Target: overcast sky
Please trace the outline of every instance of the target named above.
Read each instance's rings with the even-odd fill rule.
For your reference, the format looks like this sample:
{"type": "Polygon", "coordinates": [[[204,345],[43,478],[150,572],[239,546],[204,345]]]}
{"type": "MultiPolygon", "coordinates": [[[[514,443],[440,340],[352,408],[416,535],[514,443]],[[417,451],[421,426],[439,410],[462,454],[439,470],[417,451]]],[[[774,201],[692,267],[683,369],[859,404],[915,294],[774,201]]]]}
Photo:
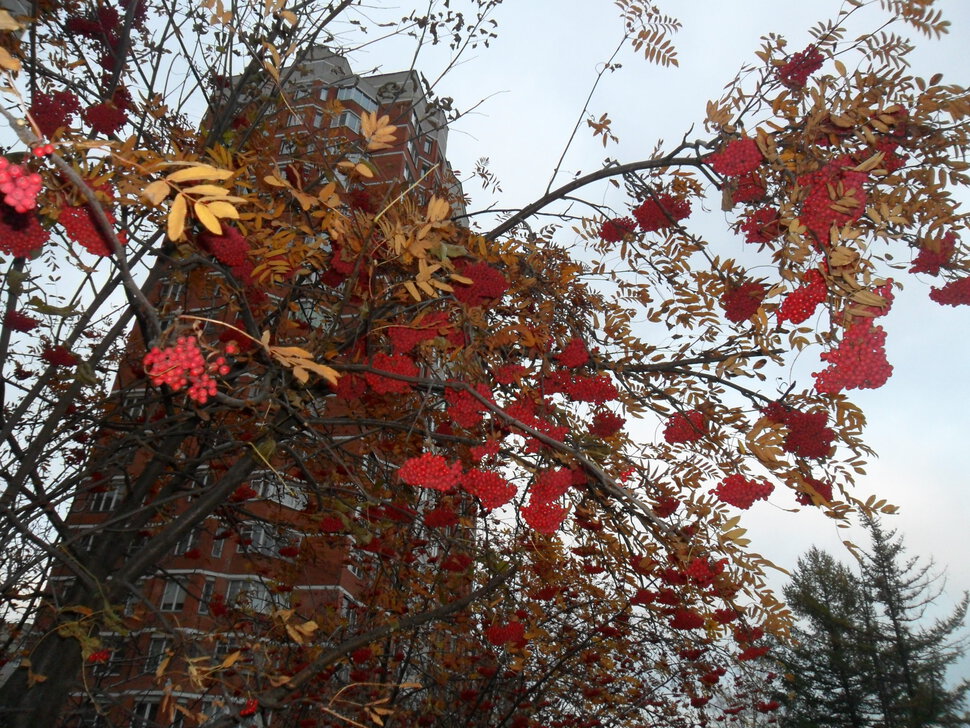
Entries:
{"type": "MultiPolygon", "coordinates": [[[[863,499],[872,492],[902,507],[886,524],[903,532],[912,553],[931,558],[949,571],[948,605],[970,586],[970,565],[966,558],[969,509],[965,495],[970,431],[970,378],[968,369],[970,309],[941,307],[927,300],[930,281],[909,277],[886,322],[888,358],[895,368],[894,376],[880,390],[849,393],[870,417],[866,440],[880,454],[857,484],[856,494],[863,499]]],[[[469,173],[478,157],[488,157],[504,193],[490,198],[473,182],[465,185],[476,209],[495,199],[502,207],[521,206],[541,195],[592,85],[598,65],[610,56],[621,36],[621,25],[611,0],[508,0],[497,12],[499,38],[488,48],[474,52],[440,82],[438,95],[453,96],[459,109],[484,101],[473,113],[452,126],[448,155],[455,168],[469,173]]],[[[706,101],[717,98],[742,63],[753,63],[760,36],[773,32],[788,38],[791,52],[801,50],[811,41],[807,28],[839,11],[838,1],[783,3],[767,0],[668,0],[660,5],[684,24],[676,39],[681,67],[664,69],[649,65],[629,50],[618,58],[624,68],[604,78],[589,109],[596,116],[608,111],[621,143],[605,149],[584,130],[563,166],[562,180],[599,168],[605,155],[629,162],[646,156],[661,138],[669,149],[694,125],[700,135],[706,101]]],[[[842,531],[814,508],[788,514],[792,498],[786,493],[775,502],[758,503],[746,515],[754,549],[780,564],[792,567],[798,555],[815,543],[849,560],[839,543],[844,536],[865,544],[863,533],[842,531]]],[[[965,58],[970,39],[970,2],[936,2],[953,24],[950,35],[937,42],[917,37],[919,49],[912,57],[914,74],[927,77],[941,70],[947,82],[970,86],[965,58]]],[[[408,64],[403,44],[396,50],[378,46],[354,59],[354,66],[408,64]]],[[[418,68],[433,79],[447,59],[440,52],[419,56],[418,68]]],[[[703,223],[705,231],[727,230],[723,213],[715,212],[703,223]]],[[[849,36],[871,29],[882,13],[869,13],[849,36]]]]}

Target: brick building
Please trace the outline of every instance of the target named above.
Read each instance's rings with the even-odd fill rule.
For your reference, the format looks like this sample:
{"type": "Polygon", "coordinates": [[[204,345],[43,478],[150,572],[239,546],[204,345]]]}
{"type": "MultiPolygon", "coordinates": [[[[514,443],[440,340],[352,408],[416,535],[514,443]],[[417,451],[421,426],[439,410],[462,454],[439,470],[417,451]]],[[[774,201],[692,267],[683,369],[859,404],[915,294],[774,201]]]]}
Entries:
{"type": "MultiPolygon", "coordinates": [[[[352,618],[367,577],[366,568],[338,537],[328,537],[326,520],[307,513],[307,497],[298,478],[277,470],[267,460],[230,499],[243,506],[244,516],[227,520],[216,513],[188,534],[158,562],[157,571],[137,586],[141,597],[131,597],[115,620],[116,629],[98,634],[103,650],[85,668],[86,689],[68,726],[130,725],[134,728],[197,725],[200,713],[215,715],[242,700],[230,691],[191,690],[191,680],[166,681],[165,674],[191,675],[196,657],[206,666],[239,659],[239,644],[230,632],[213,627],[229,611],[240,614],[240,642],[246,638],[245,620],[271,620],[281,610],[293,609],[302,614],[352,618]],[[313,562],[302,561],[283,590],[274,575],[294,569],[298,555],[313,550],[313,562]],[[304,528],[312,517],[317,519],[314,529],[304,528]]],[[[287,79],[288,101],[270,114],[268,126],[279,144],[274,156],[279,169],[301,176],[303,186],[341,174],[327,165],[336,155],[370,164],[375,172],[357,190],[377,203],[414,186],[419,202],[433,192],[450,197],[456,214],[462,212],[460,187],[446,158],[447,130],[444,114],[427,103],[419,75],[412,71],[363,76],[354,75],[346,59],[316,47],[287,79]],[[398,128],[395,145],[366,158],[358,149],[363,112],[386,114],[398,128]]],[[[95,556],[112,548],[110,537],[118,508],[137,489],[145,458],[136,450],[116,455],[114,468],[102,473],[76,498],[66,519],[75,535],[65,547],[95,556]]],[[[223,320],[226,316],[221,283],[210,274],[196,272],[163,280],[156,291],[162,316],[186,313],[223,320]]],[[[114,398],[115,415],[152,435],[151,421],[164,416],[164,404],[156,391],[132,387],[132,371],[122,371],[114,398]]],[[[55,607],[70,606],[74,575],[62,569],[51,574],[49,589],[55,607]]],[[[206,466],[186,458],[186,467],[177,476],[190,486],[204,485],[213,475],[206,466]]],[[[136,331],[128,345],[136,359],[145,348],[136,331]]],[[[251,726],[266,725],[264,719],[254,715],[251,726]]],[[[127,519],[125,535],[131,537],[131,521],[127,519]]],[[[339,520],[330,524],[335,532],[341,530],[339,520]]],[[[150,533],[151,521],[141,527],[150,533]]]]}

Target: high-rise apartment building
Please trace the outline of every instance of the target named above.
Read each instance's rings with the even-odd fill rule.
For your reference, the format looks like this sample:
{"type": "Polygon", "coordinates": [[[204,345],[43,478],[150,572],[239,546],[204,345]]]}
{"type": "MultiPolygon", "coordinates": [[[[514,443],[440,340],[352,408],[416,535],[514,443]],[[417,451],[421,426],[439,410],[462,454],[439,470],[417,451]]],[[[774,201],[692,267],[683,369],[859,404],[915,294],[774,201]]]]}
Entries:
{"type": "MultiPolygon", "coordinates": [[[[310,507],[299,476],[276,469],[271,455],[230,498],[243,509],[209,517],[158,560],[156,571],[138,585],[138,592],[113,619],[115,629],[97,635],[103,647],[85,667],[86,694],[80,694],[72,726],[130,725],[134,728],[191,725],[200,713],[215,714],[240,700],[226,685],[222,692],[192,687],[191,670],[234,663],[247,636],[247,620],[264,619],[292,607],[304,614],[332,613],[351,620],[369,574],[339,535],[344,524],[337,515],[322,515],[310,507]],[[239,614],[238,638],[214,625],[229,613],[239,614]],[[297,556],[312,546],[314,560],[302,562],[283,587],[274,575],[296,569],[297,556]],[[165,676],[176,672],[182,677],[175,684],[165,676]]],[[[270,112],[268,126],[279,146],[270,152],[281,172],[302,177],[301,186],[341,173],[328,165],[337,156],[371,165],[374,174],[353,186],[356,204],[376,204],[411,187],[420,202],[432,193],[447,196],[460,213],[462,191],[445,156],[448,131],[444,113],[427,102],[419,74],[413,71],[357,76],[345,58],[317,47],[286,77],[287,101],[270,112]],[[364,112],[387,115],[397,127],[396,143],[365,158],[359,140],[364,112]]],[[[94,474],[72,506],[66,520],[75,535],[63,547],[94,554],[112,549],[111,536],[120,504],[142,485],[146,457],[134,450],[119,454],[112,469],[94,474]]],[[[188,312],[206,318],[223,319],[225,302],[218,279],[188,276],[162,280],[157,295],[162,316],[188,312]]],[[[151,423],[165,417],[164,404],[156,391],[131,386],[132,372],[122,373],[116,395],[116,415],[153,436],[151,423]]],[[[78,575],[61,568],[50,576],[49,591],[54,607],[71,606],[70,590],[78,575]]],[[[195,488],[213,476],[207,465],[179,452],[186,465],[176,477],[195,488]]],[[[134,333],[129,346],[137,359],[142,340],[134,333]]],[[[143,535],[151,535],[152,521],[142,524],[143,535]]],[[[148,485],[145,498],[153,498],[157,488],[148,485]]],[[[251,725],[266,725],[256,715],[251,725]]],[[[173,501],[173,508],[190,507],[173,501]]]]}

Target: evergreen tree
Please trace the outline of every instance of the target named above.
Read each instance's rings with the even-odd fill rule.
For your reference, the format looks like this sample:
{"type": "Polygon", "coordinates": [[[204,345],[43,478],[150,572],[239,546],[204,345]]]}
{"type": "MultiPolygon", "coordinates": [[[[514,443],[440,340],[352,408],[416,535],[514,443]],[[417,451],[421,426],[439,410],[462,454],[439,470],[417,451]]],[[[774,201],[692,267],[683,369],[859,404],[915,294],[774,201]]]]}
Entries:
{"type": "Polygon", "coordinates": [[[795,728],[811,726],[901,728],[970,725],[970,719],[963,709],[970,685],[966,680],[951,688],[946,685],[946,670],[966,652],[966,638],[961,635],[969,603],[967,594],[945,618],[927,621],[926,611],[942,594],[941,577],[933,571],[933,564],[905,556],[903,541],[894,531],[886,532],[875,519],[865,522],[871,538],[871,550],[863,556],[857,573],[815,547],[800,559],[791,583],[785,589],[785,597],[800,623],[794,634],[797,641],[783,658],[791,678],[783,724],[795,728]]]}
{"type": "Polygon", "coordinates": [[[793,612],[801,618],[801,626],[795,630],[796,645],[789,650],[785,661],[792,680],[792,695],[788,704],[787,725],[805,727],[813,726],[859,728],[871,725],[870,718],[876,708],[869,671],[869,658],[860,631],[864,623],[867,596],[853,572],[824,551],[814,548],[800,558],[793,580],[785,589],[785,596],[793,612]]]}
{"type": "Polygon", "coordinates": [[[866,524],[871,540],[871,547],[861,566],[861,579],[868,601],[874,607],[875,615],[869,641],[874,673],[883,704],[883,724],[889,728],[919,728],[923,726],[970,725],[970,719],[961,713],[970,685],[966,680],[951,688],[946,687],[945,674],[947,669],[966,652],[966,637],[957,634],[964,625],[970,597],[966,593],[947,617],[934,620],[926,627],[926,612],[942,594],[941,576],[933,572],[932,563],[922,563],[918,557],[906,557],[903,541],[894,531],[886,532],[876,519],[868,519],[866,524]]]}

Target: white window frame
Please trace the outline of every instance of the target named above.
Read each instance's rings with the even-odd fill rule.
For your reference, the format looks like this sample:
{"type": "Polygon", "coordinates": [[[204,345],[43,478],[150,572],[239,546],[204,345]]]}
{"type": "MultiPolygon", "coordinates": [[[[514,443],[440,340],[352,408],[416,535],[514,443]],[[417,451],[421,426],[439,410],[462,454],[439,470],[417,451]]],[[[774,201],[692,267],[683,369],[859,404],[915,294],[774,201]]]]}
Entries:
{"type": "Polygon", "coordinates": [[[178,556],[182,556],[187,552],[197,547],[200,539],[201,529],[197,526],[191,529],[188,533],[182,535],[182,536],[173,548],[174,555],[178,556]]]}
{"type": "Polygon", "coordinates": [[[245,578],[241,579],[230,579],[227,584],[226,597],[226,603],[239,605],[242,600],[242,606],[246,606],[253,611],[262,614],[267,614],[275,608],[274,598],[265,584],[255,579],[245,578]]]}
{"type": "Polygon", "coordinates": [[[354,133],[359,134],[361,130],[361,118],[354,112],[349,110],[345,110],[335,117],[334,117],[331,123],[331,128],[340,127],[345,127],[349,129],[354,133]]]}
{"type": "Polygon", "coordinates": [[[208,615],[210,611],[209,606],[215,591],[215,578],[209,577],[204,580],[198,602],[198,614],[203,615],[208,615]]]}
{"type": "Polygon", "coordinates": [[[152,636],[149,641],[144,662],[144,673],[153,675],[166,655],[170,642],[168,638],[161,636],[152,636]]]}
{"type": "Polygon", "coordinates": [[[159,603],[159,609],[163,612],[178,612],[183,610],[187,595],[187,591],[184,585],[175,579],[167,579],[165,583],[162,596],[159,603]]]}
{"type": "Polygon", "coordinates": [[[101,513],[111,511],[115,509],[122,497],[122,492],[124,485],[122,478],[119,475],[110,479],[106,485],[106,490],[97,492],[88,492],[88,511],[101,513]]]}

